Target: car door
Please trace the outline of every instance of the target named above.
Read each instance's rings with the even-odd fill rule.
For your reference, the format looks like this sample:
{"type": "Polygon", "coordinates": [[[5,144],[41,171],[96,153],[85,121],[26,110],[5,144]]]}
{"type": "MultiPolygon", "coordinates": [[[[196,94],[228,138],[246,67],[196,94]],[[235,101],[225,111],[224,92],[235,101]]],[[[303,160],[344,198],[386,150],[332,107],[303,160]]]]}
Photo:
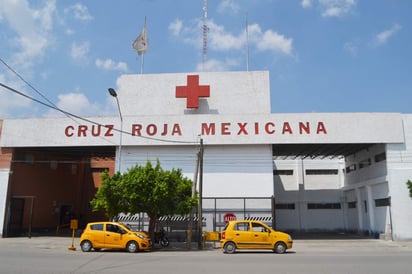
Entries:
{"type": "Polygon", "coordinates": [[[264,225],[260,223],[255,222],[251,222],[251,244],[253,248],[261,248],[263,249],[272,248],[272,245],[270,237],[270,229],[264,225]]]}
{"type": "Polygon", "coordinates": [[[249,248],[251,244],[251,240],[250,223],[248,222],[238,222],[234,225],[233,230],[233,239],[235,242],[238,248],[249,248]]]}
{"type": "Polygon", "coordinates": [[[88,231],[89,239],[91,241],[94,248],[103,248],[104,246],[105,237],[104,224],[102,223],[98,223],[90,225],[90,230],[88,231]]]}
{"type": "Polygon", "coordinates": [[[122,234],[120,233],[122,230],[118,225],[108,223],[110,224],[106,224],[105,237],[105,246],[108,248],[122,248],[122,234]]]}

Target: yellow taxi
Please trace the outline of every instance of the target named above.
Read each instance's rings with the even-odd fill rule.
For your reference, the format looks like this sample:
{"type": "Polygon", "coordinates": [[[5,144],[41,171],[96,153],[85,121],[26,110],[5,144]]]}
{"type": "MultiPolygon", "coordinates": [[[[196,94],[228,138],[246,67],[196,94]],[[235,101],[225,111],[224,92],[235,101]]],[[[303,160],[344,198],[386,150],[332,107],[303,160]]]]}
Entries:
{"type": "Polygon", "coordinates": [[[224,253],[232,254],[238,249],[267,249],[272,250],[277,253],[285,253],[287,249],[291,249],[293,244],[292,238],[289,234],[274,230],[265,224],[259,221],[239,220],[235,220],[228,223],[221,232],[221,236],[220,245],[224,253]]]}
{"type": "Polygon", "coordinates": [[[125,249],[129,252],[135,252],[139,250],[150,250],[152,246],[151,240],[146,233],[133,231],[128,228],[127,226],[122,223],[116,222],[95,222],[91,223],[88,223],[79,240],[80,245],[83,252],[87,252],[93,249],[97,251],[104,248],[125,249]]]}

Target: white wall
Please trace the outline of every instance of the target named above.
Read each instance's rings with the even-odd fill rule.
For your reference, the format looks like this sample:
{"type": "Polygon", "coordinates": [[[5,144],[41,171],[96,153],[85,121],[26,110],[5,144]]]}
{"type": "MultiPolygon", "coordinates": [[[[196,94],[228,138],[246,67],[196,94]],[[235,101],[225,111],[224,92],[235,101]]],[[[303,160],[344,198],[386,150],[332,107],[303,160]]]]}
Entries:
{"type": "Polygon", "coordinates": [[[326,159],[322,160],[316,159],[313,160],[309,159],[284,160],[278,159],[274,161],[274,168],[278,170],[293,170],[293,175],[286,175],[274,176],[274,184],[276,204],[295,204],[295,209],[276,209],[276,223],[278,229],[290,230],[316,231],[321,230],[344,230],[344,208],[338,209],[308,209],[308,203],[342,203],[342,198],[343,176],[342,171],[344,164],[343,159],[326,159]],[[338,174],[322,175],[305,175],[308,169],[313,170],[330,169],[334,169],[338,170],[338,174]]]}
{"type": "MultiPolygon", "coordinates": [[[[203,197],[271,197],[273,194],[273,176],[272,153],[270,145],[242,146],[237,145],[227,146],[212,146],[204,145],[203,182],[203,197]]],[[[178,147],[174,146],[148,147],[127,147],[122,150],[122,160],[121,169],[124,171],[128,168],[137,163],[144,165],[147,160],[155,161],[159,158],[162,168],[166,170],[173,168],[180,168],[186,177],[193,179],[195,168],[196,154],[199,150],[199,146],[184,146],[178,147]]]]}
{"type": "Polygon", "coordinates": [[[391,209],[393,224],[393,237],[400,240],[407,239],[412,239],[412,200],[409,196],[409,191],[406,184],[407,180],[412,180],[412,115],[404,115],[403,119],[405,132],[405,145],[395,144],[387,144],[387,160],[389,184],[389,194],[391,198],[392,205],[391,209]]]}
{"type": "Polygon", "coordinates": [[[11,170],[6,170],[2,169],[1,171],[0,169],[0,236],[3,233],[4,219],[6,208],[7,191],[8,189],[9,171],[11,170]]]}

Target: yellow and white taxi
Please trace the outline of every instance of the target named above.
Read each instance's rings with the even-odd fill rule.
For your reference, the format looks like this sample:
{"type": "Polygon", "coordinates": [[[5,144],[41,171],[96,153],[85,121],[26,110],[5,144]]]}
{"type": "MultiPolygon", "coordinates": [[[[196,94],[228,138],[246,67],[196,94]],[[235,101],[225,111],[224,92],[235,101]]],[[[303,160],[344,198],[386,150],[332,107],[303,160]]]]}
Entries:
{"type": "Polygon", "coordinates": [[[274,230],[265,224],[259,221],[239,220],[235,220],[228,223],[221,232],[221,236],[220,245],[224,252],[229,254],[233,253],[238,249],[267,249],[272,250],[277,253],[285,253],[287,249],[291,249],[293,244],[292,238],[289,234],[274,230]]]}
{"type": "Polygon", "coordinates": [[[118,222],[94,222],[92,223],[88,223],[79,240],[80,245],[83,252],[87,252],[93,249],[97,251],[101,249],[111,248],[114,249],[125,249],[129,252],[135,252],[139,250],[150,250],[152,246],[151,240],[146,233],[138,232],[130,230],[126,225],[118,222]]]}

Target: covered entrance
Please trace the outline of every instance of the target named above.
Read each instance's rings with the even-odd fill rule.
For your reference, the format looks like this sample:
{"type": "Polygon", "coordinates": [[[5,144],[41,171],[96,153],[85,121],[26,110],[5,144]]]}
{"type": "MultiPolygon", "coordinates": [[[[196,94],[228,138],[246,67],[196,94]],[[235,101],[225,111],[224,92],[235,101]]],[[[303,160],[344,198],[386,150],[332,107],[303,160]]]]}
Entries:
{"type": "Polygon", "coordinates": [[[94,196],[96,190],[100,183],[100,173],[105,169],[112,173],[114,169],[114,147],[97,147],[93,148],[77,147],[60,148],[18,148],[14,149],[11,165],[11,173],[6,206],[6,215],[3,236],[8,237],[12,236],[53,235],[61,235],[69,232],[69,224],[71,219],[78,219],[81,226],[90,221],[104,218],[101,213],[92,212],[89,202],[94,196]]]}

